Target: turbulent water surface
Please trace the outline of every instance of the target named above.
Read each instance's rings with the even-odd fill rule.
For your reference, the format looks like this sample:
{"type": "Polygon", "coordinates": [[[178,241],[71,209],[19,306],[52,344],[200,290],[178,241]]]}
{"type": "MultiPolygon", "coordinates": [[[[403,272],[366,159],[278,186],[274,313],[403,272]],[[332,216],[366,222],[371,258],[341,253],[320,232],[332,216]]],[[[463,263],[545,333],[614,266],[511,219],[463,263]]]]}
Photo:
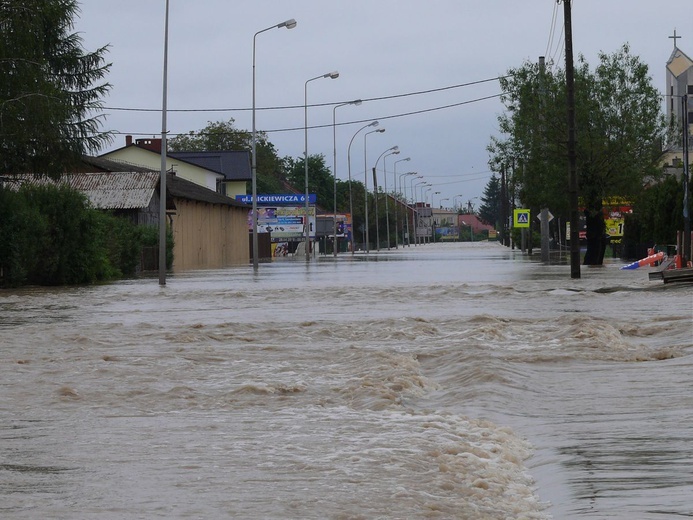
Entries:
{"type": "Polygon", "coordinates": [[[235,518],[240,519],[659,519],[693,517],[693,287],[647,280],[647,270],[623,271],[615,260],[600,268],[582,268],[582,278],[571,280],[569,265],[545,265],[495,244],[449,244],[420,246],[364,256],[280,261],[260,266],[258,274],[247,268],[176,274],[161,288],[153,278],[92,287],[0,291],[0,517],[11,519],[235,518]]]}

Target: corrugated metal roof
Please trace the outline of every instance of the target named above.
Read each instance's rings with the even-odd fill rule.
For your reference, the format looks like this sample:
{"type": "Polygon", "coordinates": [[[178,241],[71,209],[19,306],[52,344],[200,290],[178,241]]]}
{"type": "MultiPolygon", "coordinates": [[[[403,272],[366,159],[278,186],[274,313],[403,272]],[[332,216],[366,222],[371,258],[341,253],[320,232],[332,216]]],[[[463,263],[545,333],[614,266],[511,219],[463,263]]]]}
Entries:
{"type": "MultiPolygon", "coordinates": [[[[5,184],[12,189],[16,189],[23,183],[38,185],[48,185],[67,184],[74,189],[85,194],[95,208],[102,209],[131,209],[146,208],[150,203],[158,187],[160,173],[155,171],[125,171],[117,172],[72,173],[64,175],[56,181],[44,176],[28,174],[12,176],[5,184]]],[[[247,208],[247,205],[169,173],[167,173],[167,198],[176,197],[208,203],[247,208]]]]}
{"type": "Polygon", "coordinates": [[[18,175],[13,178],[21,183],[29,183],[35,185],[55,185],[66,184],[76,190],[85,194],[93,206],[99,209],[124,209],[147,208],[153,196],[158,183],[159,173],[150,171],[148,172],[107,172],[66,174],[56,181],[46,176],[30,175],[18,175]]]}
{"type": "Polygon", "coordinates": [[[144,208],[148,206],[154,194],[159,178],[159,172],[104,172],[66,175],[61,180],[65,181],[73,188],[83,193],[87,196],[94,207],[101,209],[125,209],[144,208]]]}

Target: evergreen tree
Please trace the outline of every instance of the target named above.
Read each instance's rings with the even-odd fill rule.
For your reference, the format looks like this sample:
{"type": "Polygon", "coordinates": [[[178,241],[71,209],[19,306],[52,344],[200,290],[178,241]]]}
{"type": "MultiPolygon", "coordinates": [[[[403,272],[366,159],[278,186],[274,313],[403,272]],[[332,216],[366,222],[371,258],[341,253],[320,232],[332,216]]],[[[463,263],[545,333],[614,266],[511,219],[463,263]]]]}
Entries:
{"type": "Polygon", "coordinates": [[[101,99],[111,87],[102,81],[111,66],[103,60],[108,47],[103,47],[93,52],[84,52],[80,36],[72,31],[74,18],[78,12],[77,0],[1,0],[0,5],[0,167],[4,173],[38,173],[56,176],[77,162],[84,154],[98,151],[102,145],[110,141],[110,134],[99,132],[103,115],[97,113],[102,107],[101,99]]]}
{"type": "Polygon", "coordinates": [[[498,226],[500,219],[501,189],[500,184],[500,180],[494,173],[486,186],[483,195],[481,198],[482,203],[479,209],[478,214],[482,220],[491,225],[498,226]]]}

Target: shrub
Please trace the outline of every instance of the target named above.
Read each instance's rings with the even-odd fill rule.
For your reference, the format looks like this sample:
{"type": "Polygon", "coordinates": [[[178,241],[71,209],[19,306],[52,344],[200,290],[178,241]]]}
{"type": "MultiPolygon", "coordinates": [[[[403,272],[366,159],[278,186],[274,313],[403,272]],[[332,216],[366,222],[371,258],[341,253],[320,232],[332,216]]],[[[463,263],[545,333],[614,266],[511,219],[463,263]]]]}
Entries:
{"type": "MultiPolygon", "coordinates": [[[[82,284],[135,275],[139,269],[143,245],[158,244],[158,228],[138,226],[126,219],[92,208],[84,195],[66,186],[24,186],[17,191],[0,188],[0,281],[7,286],[16,286],[24,284],[54,285],[82,284]]],[[[173,237],[169,229],[167,243],[167,266],[172,266],[173,237]]]]}

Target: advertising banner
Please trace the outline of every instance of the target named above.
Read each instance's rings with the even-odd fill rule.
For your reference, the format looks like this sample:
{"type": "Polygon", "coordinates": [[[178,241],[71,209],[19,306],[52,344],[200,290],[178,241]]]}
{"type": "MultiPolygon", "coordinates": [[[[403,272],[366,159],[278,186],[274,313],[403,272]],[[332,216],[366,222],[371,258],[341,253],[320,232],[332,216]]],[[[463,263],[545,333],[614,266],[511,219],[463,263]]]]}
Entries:
{"type": "MultiPolygon", "coordinates": [[[[258,208],[258,233],[270,233],[272,242],[295,241],[299,241],[304,240],[305,236],[304,220],[305,218],[305,206],[284,206],[282,207],[264,207],[258,208]]],[[[315,207],[310,205],[308,213],[310,228],[310,234],[311,238],[315,238],[315,207]]],[[[252,232],[252,209],[248,213],[248,229],[252,232]]]]}

